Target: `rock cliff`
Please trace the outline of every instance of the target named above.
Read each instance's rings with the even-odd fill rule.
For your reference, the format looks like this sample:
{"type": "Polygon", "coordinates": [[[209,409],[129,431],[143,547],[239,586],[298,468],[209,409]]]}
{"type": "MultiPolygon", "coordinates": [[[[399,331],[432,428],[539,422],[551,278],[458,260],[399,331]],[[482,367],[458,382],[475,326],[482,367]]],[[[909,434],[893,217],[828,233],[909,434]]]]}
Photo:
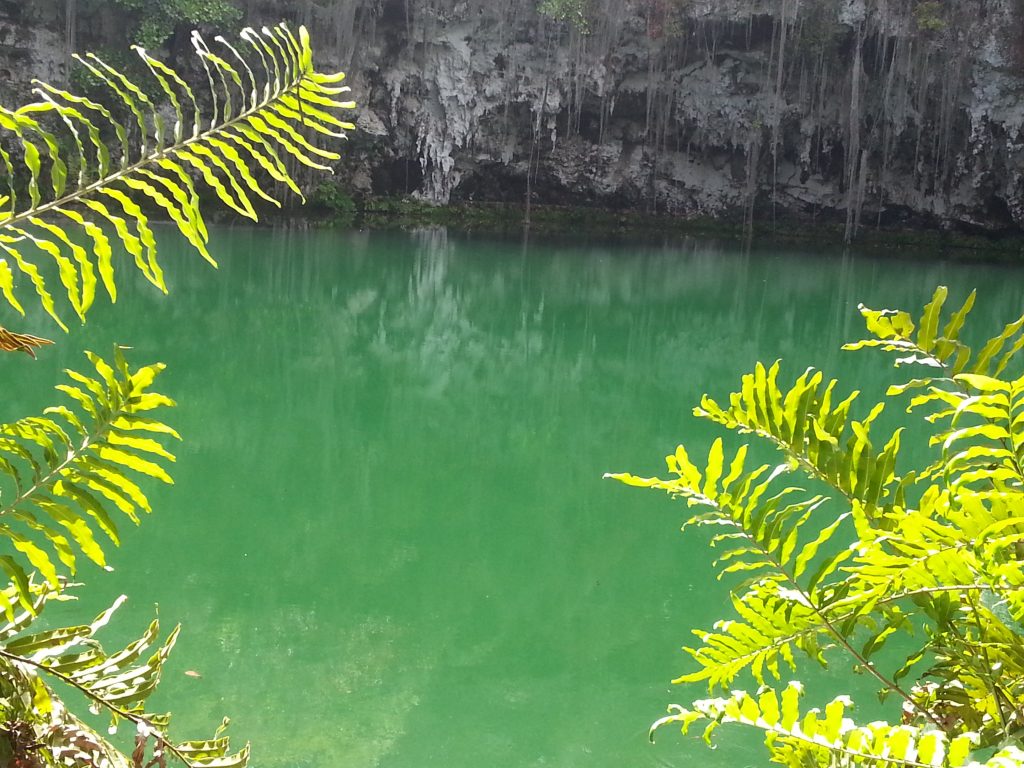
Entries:
{"type": "MultiPolygon", "coordinates": [[[[348,69],[361,107],[360,127],[344,169],[356,194],[411,194],[436,203],[464,200],[594,205],[694,216],[791,221],[813,216],[845,223],[851,234],[860,226],[904,223],[1015,231],[1024,226],[1024,0],[487,0],[244,0],[249,23],[285,17],[309,25],[324,57],[348,69]]],[[[53,78],[69,44],[66,8],[77,0],[37,0],[26,5],[0,2],[0,65],[15,81],[39,74],[53,78]]],[[[80,8],[76,36],[93,45],[117,27],[90,31],[80,8]]]]}

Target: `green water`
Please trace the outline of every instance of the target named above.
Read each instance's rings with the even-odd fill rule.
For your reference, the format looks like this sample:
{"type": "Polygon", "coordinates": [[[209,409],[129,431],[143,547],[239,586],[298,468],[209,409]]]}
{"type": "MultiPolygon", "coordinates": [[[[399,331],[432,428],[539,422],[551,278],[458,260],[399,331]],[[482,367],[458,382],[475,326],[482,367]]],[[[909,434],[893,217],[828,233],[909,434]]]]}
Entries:
{"type": "Polygon", "coordinates": [[[717,433],[688,415],[703,390],[722,395],[754,361],[785,358],[791,375],[811,364],[879,386],[890,374],[883,360],[837,351],[861,329],[855,306],[921,305],[940,282],[958,299],[977,286],[983,299],[976,320],[987,331],[1021,310],[1024,272],[1010,267],[787,253],[686,240],[643,245],[522,242],[448,236],[440,231],[400,234],[231,229],[213,233],[219,273],[171,241],[162,253],[172,295],[164,297],[122,271],[122,298],[33,362],[5,356],[4,420],[27,414],[52,400],[46,390],[85,347],[105,352],[115,340],[134,346],[133,361],[169,363],[161,388],[181,403],[170,419],[183,435],[173,488],[153,490],[156,513],[113,557],[115,574],[87,573],[82,607],[66,614],[73,622],[123,591],[132,597],[108,638],[140,631],[158,602],[162,620],[186,626],[155,707],[174,709],[178,735],[204,735],[227,713],[236,737],[254,741],[254,765],[283,768],[545,766],[739,766],[764,764],[754,743],[708,752],[697,742],[665,732],[654,747],[647,743],[647,725],[684,694],[668,682],[687,667],[680,647],[693,627],[706,627],[723,613],[724,589],[712,579],[704,542],[677,533],[686,508],[663,497],[600,480],[608,469],[655,473],[680,439],[702,450],[717,433]]]}

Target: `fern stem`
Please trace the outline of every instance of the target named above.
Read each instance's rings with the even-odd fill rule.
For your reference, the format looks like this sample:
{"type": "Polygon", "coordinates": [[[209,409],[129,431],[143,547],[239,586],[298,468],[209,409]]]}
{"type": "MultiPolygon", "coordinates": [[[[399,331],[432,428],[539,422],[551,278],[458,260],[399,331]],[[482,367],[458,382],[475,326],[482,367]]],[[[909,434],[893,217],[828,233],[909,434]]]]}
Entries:
{"type": "Polygon", "coordinates": [[[166,734],[144,717],[126,710],[106,700],[102,697],[76,681],[68,675],[53,669],[42,663],[0,649],[0,657],[17,664],[29,665],[54,677],[75,689],[88,698],[119,717],[138,725],[144,725],[155,737],[159,745],[163,745],[171,754],[185,765],[191,768],[193,764],[184,753],[167,740],[166,734]]]}
{"type": "Polygon", "coordinates": [[[902,698],[912,707],[912,711],[920,712],[940,730],[944,730],[941,721],[930,711],[919,707],[912,697],[897,684],[878,671],[874,665],[852,646],[824,614],[812,603],[812,608],[832,634],[849,653],[856,659],[858,663],[888,689],[902,698]]]}
{"type": "Polygon", "coordinates": [[[61,463],[51,468],[49,472],[36,481],[32,486],[22,493],[10,503],[0,508],[0,516],[6,515],[41,489],[49,486],[50,482],[72,463],[82,456],[89,446],[93,438],[97,438],[110,426],[112,422],[105,423],[102,428],[84,438],[80,446],[76,449],[69,449],[66,457],[61,463]]]}

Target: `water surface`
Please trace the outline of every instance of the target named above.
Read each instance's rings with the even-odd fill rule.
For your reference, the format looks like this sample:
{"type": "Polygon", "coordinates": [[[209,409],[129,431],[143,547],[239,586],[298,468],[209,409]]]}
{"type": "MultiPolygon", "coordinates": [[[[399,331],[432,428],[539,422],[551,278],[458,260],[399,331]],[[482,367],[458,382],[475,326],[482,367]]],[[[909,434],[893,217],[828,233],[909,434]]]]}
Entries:
{"type": "Polygon", "coordinates": [[[649,723],[685,694],[668,683],[688,666],[680,650],[692,627],[707,627],[724,612],[725,586],[714,582],[704,539],[677,533],[687,509],[663,497],[600,480],[606,470],[657,473],[678,441],[702,451],[719,432],[689,416],[702,391],[722,396],[755,361],[783,358],[789,376],[811,363],[875,390],[892,376],[883,359],[837,351],[861,331],[856,306],[921,306],[940,282],[959,300],[974,286],[981,292],[976,322],[988,331],[1021,312],[1021,270],[1009,267],[788,252],[690,240],[629,245],[460,238],[436,229],[404,234],[226,229],[213,233],[218,272],[171,240],[162,252],[171,292],[166,298],[122,270],[122,297],[33,363],[5,358],[8,381],[2,418],[14,418],[46,404],[60,368],[78,364],[81,347],[105,352],[116,340],[134,346],[133,361],[169,363],[161,388],[181,403],[170,419],[183,435],[173,488],[153,490],[156,514],[112,556],[115,574],[85,573],[84,613],[124,591],[132,598],[109,637],[140,630],[157,604],[164,622],[183,621],[185,631],[155,706],[174,709],[178,735],[204,736],[227,713],[235,735],[255,742],[255,766],[304,768],[538,766],[737,766],[766,764],[752,741],[710,753],[698,742],[665,732],[653,748],[646,740],[649,723]]]}

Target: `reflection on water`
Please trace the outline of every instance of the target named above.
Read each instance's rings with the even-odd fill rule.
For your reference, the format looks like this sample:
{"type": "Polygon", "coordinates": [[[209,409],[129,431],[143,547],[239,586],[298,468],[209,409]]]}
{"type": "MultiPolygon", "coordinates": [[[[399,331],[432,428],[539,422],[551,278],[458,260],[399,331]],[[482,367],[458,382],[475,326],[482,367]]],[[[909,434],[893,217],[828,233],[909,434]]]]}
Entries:
{"type": "Polygon", "coordinates": [[[949,284],[955,299],[979,287],[979,322],[987,331],[1020,308],[1019,273],[1009,268],[738,250],[728,243],[685,240],[659,244],[530,243],[449,236],[438,228],[405,234],[232,230],[215,232],[219,274],[173,244],[163,252],[172,292],[168,299],[140,285],[123,286],[117,311],[105,307],[39,364],[4,358],[14,388],[5,396],[6,419],[43,404],[39,391],[86,346],[103,351],[116,339],[134,345],[136,360],[162,359],[171,365],[163,387],[182,404],[173,422],[185,436],[173,488],[155,493],[157,513],[114,559],[115,575],[90,574],[89,608],[123,589],[135,597],[122,622],[126,633],[159,602],[161,616],[185,622],[177,672],[170,673],[160,701],[190,733],[232,713],[237,735],[255,740],[261,766],[542,766],[743,765],[763,763],[753,743],[709,754],[697,743],[667,736],[650,748],[645,728],[677,694],[666,682],[686,665],[678,650],[692,626],[708,626],[721,612],[725,588],[712,580],[702,540],[677,535],[684,507],[600,481],[604,470],[655,472],[680,439],[700,448],[718,434],[688,415],[705,389],[721,396],[754,361],[783,358],[791,376],[812,362],[832,374],[858,374],[858,388],[881,386],[890,373],[882,361],[837,352],[860,331],[855,305],[922,305],[938,282],[949,284]]]}

